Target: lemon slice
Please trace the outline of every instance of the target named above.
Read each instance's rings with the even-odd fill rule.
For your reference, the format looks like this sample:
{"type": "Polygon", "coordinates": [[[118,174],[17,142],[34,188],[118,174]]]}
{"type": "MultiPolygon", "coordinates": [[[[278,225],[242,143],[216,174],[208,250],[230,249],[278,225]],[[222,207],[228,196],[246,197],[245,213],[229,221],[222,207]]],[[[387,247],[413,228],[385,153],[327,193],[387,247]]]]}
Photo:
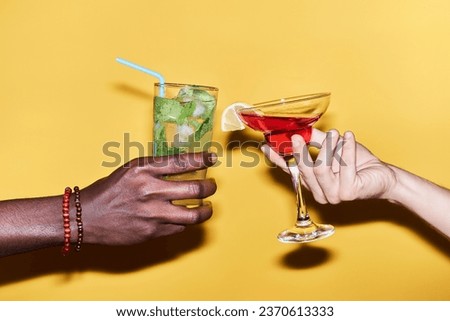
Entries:
{"type": "Polygon", "coordinates": [[[232,131],[242,130],[246,127],[239,117],[236,109],[247,108],[251,108],[252,106],[246,103],[240,102],[236,102],[226,107],[222,113],[221,122],[221,128],[223,132],[232,131]]]}

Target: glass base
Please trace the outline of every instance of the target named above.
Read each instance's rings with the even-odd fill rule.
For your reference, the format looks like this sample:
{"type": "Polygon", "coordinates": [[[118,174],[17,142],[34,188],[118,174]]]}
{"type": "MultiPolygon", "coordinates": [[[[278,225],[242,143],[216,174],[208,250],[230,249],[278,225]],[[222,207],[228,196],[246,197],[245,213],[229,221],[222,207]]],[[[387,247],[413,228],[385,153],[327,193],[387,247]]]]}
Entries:
{"type": "Polygon", "coordinates": [[[334,232],[334,228],[332,225],[324,224],[316,224],[309,220],[307,220],[302,222],[298,222],[295,226],[280,233],[279,233],[277,237],[280,242],[287,243],[303,243],[310,242],[322,239],[332,235],[334,232]]]}

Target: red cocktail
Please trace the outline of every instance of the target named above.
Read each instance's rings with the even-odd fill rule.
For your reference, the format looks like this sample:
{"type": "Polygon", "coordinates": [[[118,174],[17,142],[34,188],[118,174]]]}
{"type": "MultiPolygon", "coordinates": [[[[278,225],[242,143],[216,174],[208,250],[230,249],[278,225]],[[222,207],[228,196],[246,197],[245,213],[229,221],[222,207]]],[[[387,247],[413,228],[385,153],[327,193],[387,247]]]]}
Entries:
{"type": "Polygon", "coordinates": [[[294,188],[297,195],[297,220],[295,226],[279,233],[278,238],[281,242],[290,243],[296,243],[309,242],[327,237],[334,233],[334,226],[326,224],[317,224],[312,221],[308,213],[301,193],[299,169],[293,156],[293,152],[291,138],[294,134],[302,135],[306,142],[310,142],[313,125],[327,109],[330,99],[330,93],[322,93],[282,99],[253,105],[240,107],[238,103],[236,110],[238,116],[247,126],[264,134],[266,141],[271,148],[284,157],[290,172],[294,188]]]}
{"type": "Polygon", "coordinates": [[[309,142],[311,138],[312,126],[320,117],[322,115],[317,115],[310,117],[295,117],[289,116],[285,117],[281,116],[270,116],[260,115],[251,109],[243,109],[239,114],[246,125],[255,130],[263,132],[267,143],[278,153],[283,156],[292,156],[292,148],[291,137],[296,134],[298,134],[302,136],[306,142],[309,142]]]}

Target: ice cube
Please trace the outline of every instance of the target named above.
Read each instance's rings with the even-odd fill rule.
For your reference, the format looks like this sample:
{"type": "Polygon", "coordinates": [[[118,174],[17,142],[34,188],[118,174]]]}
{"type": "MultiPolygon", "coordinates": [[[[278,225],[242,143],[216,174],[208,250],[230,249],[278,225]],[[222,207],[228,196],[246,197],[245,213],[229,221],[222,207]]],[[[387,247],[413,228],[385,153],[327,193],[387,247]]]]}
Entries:
{"type": "Polygon", "coordinates": [[[177,127],[177,131],[178,141],[181,142],[187,142],[189,141],[189,137],[194,133],[194,129],[189,126],[190,125],[184,124],[182,125],[178,125],[177,127]]]}
{"type": "Polygon", "coordinates": [[[195,108],[193,112],[192,116],[197,117],[201,116],[205,111],[205,107],[201,102],[197,101],[195,103],[195,108]]]}

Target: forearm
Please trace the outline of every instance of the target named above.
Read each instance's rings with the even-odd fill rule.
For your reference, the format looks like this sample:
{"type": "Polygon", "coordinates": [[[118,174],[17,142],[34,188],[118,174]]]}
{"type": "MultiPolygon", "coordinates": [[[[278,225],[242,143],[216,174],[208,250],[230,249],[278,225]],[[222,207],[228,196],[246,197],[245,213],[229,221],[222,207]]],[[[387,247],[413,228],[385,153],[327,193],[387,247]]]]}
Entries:
{"type": "Polygon", "coordinates": [[[433,183],[394,166],[390,166],[395,173],[397,181],[394,187],[389,193],[388,198],[392,202],[400,204],[418,215],[432,225],[436,229],[445,235],[450,239],[450,191],[433,183]]]}
{"type": "Polygon", "coordinates": [[[62,197],[50,197],[27,199],[9,200],[0,202],[0,257],[52,246],[62,245],[63,241],[63,221],[61,211],[62,197]]]}

